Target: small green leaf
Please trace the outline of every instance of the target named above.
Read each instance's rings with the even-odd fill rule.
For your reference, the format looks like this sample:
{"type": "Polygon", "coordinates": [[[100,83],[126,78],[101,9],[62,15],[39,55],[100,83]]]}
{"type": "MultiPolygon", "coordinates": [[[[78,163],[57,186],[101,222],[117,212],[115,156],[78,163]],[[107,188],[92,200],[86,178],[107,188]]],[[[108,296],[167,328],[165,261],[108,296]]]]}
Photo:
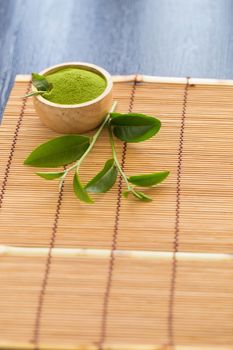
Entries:
{"type": "Polygon", "coordinates": [[[128,197],[131,192],[132,191],[126,190],[124,191],[122,192],[124,193],[122,193],[125,198],[129,198],[128,197]]]}
{"type": "Polygon", "coordinates": [[[148,139],[155,135],[159,130],[161,126],[161,122],[157,119],[153,117],[142,114],[130,113],[128,114],[122,114],[114,117],[110,120],[110,124],[114,127],[113,128],[114,135],[118,138],[123,141],[130,142],[140,142],[148,139]]]}
{"type": "Polygon", "coordinates": [[[134,191],[132,193],[134,196],[135,197],[140,200],[143,201],[147,202],[152,201],[152,198],[142,192],[138,191],[134,189],[134,191]]]}
{"type": "Polygon", "coordinates": [[[48,82],[45,76],[37,74],[38,73],[32,73],[32,83],[35,88],[40,91],[42,91],[49,92],[52,88],[53,87],[51,83],[48,82]]]}
{"type": "Polygon", "coordinates": [[[51,140],[38,146],[27,158],[23,164],[38,167],[56,167],[68,164],[73,162],[77,160],[82,156],[89,146],[90,142],[90,138],[86,136],[76,135],[67,135],[58,137],[51,140]]]}
{"type": "Polygon", "coordinates": [[[164,171],[162,172],[157,172],[148,174],[138,175],[132,176],[128,178],[128,181],[135,185],[143,187],[148,187],[156,185],[160,183],[166,179],[169,174],[169,171],[164,171]]]}
{"type": "Polygon", "coordinates": [[[123,195],[126,199],[131,194],[136,198],[142,201],[146,201],[147,202],[152,201],[152,198],[142,192],[139,191],[134,189],[130,190],[127,190],[123,192],[123,195]]]}
{"type": "Polygon", "coordinates": [[[110,119],[112,119],[116,117],[123,115],[122,114],[117,112],[114,112],[110,113],[110,119]]]}
{"type": "Polygon", "coordinates": [[[99,193],[104,193],[111,189],[114,184],[115,184],[117,177],[117,169],[115,165],[114,159],[107,160],[102,170],[91,180],[88,183],[85,187],[86,191],[90,192],[99,193]]]}
{"type": "Polygon", "coordinates": [[[87,203],[94,203],[94,202],[82,185],[79,179],[79,177],[77,173],[75,173],[73,180],[73,187],[75,194],[79,200],[80,200],[87,203]]]}
{"type": "Polygon", "coordinates": [[[62,177],[64,175],[64,171],[62,172],[37,172],[36,174],[41,177],[47,180],[52,180],[62,177]]]}

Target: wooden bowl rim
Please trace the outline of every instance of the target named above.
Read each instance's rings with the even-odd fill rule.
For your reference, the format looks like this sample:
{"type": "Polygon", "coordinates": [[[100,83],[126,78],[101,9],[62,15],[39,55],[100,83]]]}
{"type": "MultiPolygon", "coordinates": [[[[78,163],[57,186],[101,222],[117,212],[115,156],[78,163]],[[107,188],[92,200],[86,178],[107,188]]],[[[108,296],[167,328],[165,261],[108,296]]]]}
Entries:
{"type": "MultiPolygon", "coordinates": [[[[77,104],[60,104],[52,102],[44,98],[40,95],[36,96],[33,97],[38,100],[42,103],[49,106],[54,107],[65,109],[70,109],[87,107],[95,104],[99,102],[103,99],[111,92],[113,85],[112,78],[110,74],[105,69],[94,64],[89,63],[85,62],[66,62],[60,64],[54,65],[47,68],[40,72],[41,73],[38,74],[45,75],[50,72],[57,71],[63,68],[74,67],[80,68],[92,71],[96,71],[99,74],[105,78],[106,82],[107,83],[106,88],[103,93],[96,98],[92,100],[83,103],[77,104]]],[[[32,87],[32,90],[35,91],[35,87],[32,87]]]]}

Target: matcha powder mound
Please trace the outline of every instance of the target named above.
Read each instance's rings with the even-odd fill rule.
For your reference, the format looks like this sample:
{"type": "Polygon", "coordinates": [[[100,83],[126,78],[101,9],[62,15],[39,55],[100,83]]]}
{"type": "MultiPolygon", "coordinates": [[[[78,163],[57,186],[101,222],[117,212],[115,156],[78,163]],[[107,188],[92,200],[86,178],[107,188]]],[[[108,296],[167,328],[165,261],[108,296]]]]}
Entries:
{"type": "Polygon", "coordinates": [[[77,104],[86,102],[94,99],[103,93],[106,87],[106,80],[99,75],[93,72],[86,70],[75,68],[66,68],[58,71],[54,73],[46,75],[48,82],[53,84],[53,87],[50,92],[43,93],[44,98],[52,102],[60,104],[77,104]]]}

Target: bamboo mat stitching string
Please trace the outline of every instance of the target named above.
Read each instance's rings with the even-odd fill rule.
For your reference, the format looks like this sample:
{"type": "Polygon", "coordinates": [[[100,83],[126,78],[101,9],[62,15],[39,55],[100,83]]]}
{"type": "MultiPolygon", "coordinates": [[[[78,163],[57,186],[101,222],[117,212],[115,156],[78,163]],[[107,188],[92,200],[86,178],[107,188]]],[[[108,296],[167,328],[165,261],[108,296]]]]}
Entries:
{"type": "Polygon", "coordinates": [[[179,250],[179,242],[180,220],[180,205],[181,185],[182,167],[183,155],[184,135],[186,116],[189,82],[190,78],[188,76],[184,90],[183,103],[181,123],[180,129],[179,144],[178,152],[177,175],[176,198],[175,221],[174,235],[173,246],[172,269],[171,281],[170,286],[170,295],[168,311],[168,345],[174,348],[174,311],[175,293],[177,274],[178,263],[177,258],[177,254],[179,250]]]}
{"type": "Polygon", "coordinates": [[[60,214],[61,206],[63,197],[64,189],[64,183],[63,181],[58,197],[57,203],[52,231],[50,242],[49,249],[45,266],[44,276],[42,281],[41,288],[38,299],[38,304],[36,312],[32,343],[35,345],[35,346],[34,350],[39,350],[39,343],[41,324],[41,320],[43,309],[46,291],[49,277],[52,261],[52,251],[55,245],[57,231],[60,214]]]}
{"type": "MultiPolygon", "coordinates": [[[[7,185],[11,167],[12,162],[17,142],[20,129],[23,119],[26,106],[27,102],[26,96],[23,100],[21,108],[20,113],[15,129],[13,136],[13,140],[11,146],[8,160],[6,166],[0,194],[0,209],[2,208],[4,197],[6,190],[7,185]]],[[[30,80],[27,86],[26,93],[27,94],[28,94],[30,90],[31,86],[31,82],[30,80]]]]}
{"type": "MultiPolygon", "coordinates": [[[[115,257],[114,253],[117,248],[117,243],[119,227],[120,213],[121,208],[122,190],[122,176],[119,177],[118,188],[117,198],[116,211],[115,220],[113,234],[108,271],[107,282],[104,296],[102,316],[101,327],[100,339],[98,343],[99,345],[99,350],[103,350],[103,347],[106,337],[107,326],[108,310],[110,295],[112,284],[113,273],[115,261],[115,257]]],[[[128,112],[131,113],[133,109],[134,102],[137,82],[137,76],[136,74],[133,84],[131,92],[128,112]]],[[[123,145],[121,164],[123,171],[125,167],[126,156],[127,150],[127,144],[125,141],[123,145]]]]}
{"type": "MultiPolygon", "coordinates": [[[[179,125],[176,135],[174,138],[174,143],[175,141],[177,145],[176,158],[176,168],[177,170],[179,148],[179,137],[181,132],[182,114],[184,98],[184,90],[186,85],[184,81],[182,88],[181,86],[181,90],[177,90],[177,95],[179,96],[178,107],[180,109],[178,121],[179,125]]],[[[176,342],[176,311],[177,303],[176,299],[177,295],[177,288],[182,288],[182,286],[180,284],[181,281],[179,277],[180,269],[181,268],[179,259],[180,255],[181,254],[185,254],[183,253],[180,253],[180,243],[178,248],[177,246],[177,252],[175,256],[178,265],[176,266],[177,270],[176,285],[175,289],[174,304],[174,328],[174,338],[175,342],[174,343],[176,342]]],[[[13,176],[14,163],[14,159],[16,156],[19,150],[18,149],[18,144],[20,144],[22,137],[23,129],[24,122],[25,121],[23,121],[20,132],[17,145],[16,147],[15,154],[13,157],[12,166],[11,165],[10,176],[8,182],[7,189],[5,194],[5,198],[3,202],[3,207],[6,203],[6,200],[8,196],[8,189],[10,184],[11,176],[13,176]]],[[[182,223],[182,213],[183,211],[182,209],[183,205],[182,207],[183,184],[183,180],[184,174],[183,176],[185,164],[183,160],[182,163],[181,182],[181,188],[180,199],[181,203],[180,214],[180,225],[179,223],[180,227],[182,223]]],[[[190,333],[192,336],[192,330],[189,329],[185,331],[185,323],[184,325],[183,323],[177,326],[181,327],[182,332],[182,336],[190,336],[190,333]]],[[[16,124],[19,117],[20,109],[21,107],[19,106],[17,110],[16,120],[14,122],[13,128],[11,132],[11,136],[10,143],[12,143],[12,140],[16,124]]],[[[187,125],[185,125],[184,136],[184,149],[183,153],[185,152],[186,146],[186,142],[189,140],[186,140],[186,133],[187,125]]],[[[14,332],[13,328],[11,331],[9,327],[9,330],[13,336],[17,336],[17,330],[21,332],[19,321],[18,326],[20,327],[16,329],[16,332],[14,332]]],[[[228,333],[225,333],[226,337],[227,338],[223,340],[224,344],[229,341],[228,340],[229,332],[229,328],[226,328],[226,332],[228,332],[228,333]]],[[[188,105],[189,107],[190,101],[190,97],[189,97],[191,93],[191,85],[189,80],[189,85],[188,90],[189,88],[188,99],[188,105]]],[[[181,312],[185,312],[186,308],[185,303],[183,305],[183,300],[182,303],[181,301],[182,307],[179,302],[179,309],[180,307],[182,308],[181,312]]],[[[112,289],[115,288],[115,282],[114,284],[116,269],[118,268],[115,263],[115,267],[113,279],[113,284],[112,289]]],[[[214,265],[211,267],[211,271],[214,271],[213,268],[215,269],[216,267],[216,271],[218,275],[218,271],[217,269],[221,267],[221,265],[214,265]]],[[[5,168],[8,158],[10,150],[11,145],[9,145],[9,148],[7,157],[4,162],[4,168],[5,168]]],[[[174,221],[174,225],[172,237],[172,241],[174,241],[175,233],[175,219],[174,221]]],[[[187,124],[189,119],[189,108],[188,108],[187,113],[186,120],[185,124],[187,124]]],[[[171,260],[169,261],[172,262],[173,255],[174,253],[172,248],[172,250],[170,255],[171,256],[167,258],[171,260]]],[[[48,247],[44,254],[46,260],[48,253],[49,247],[48,247]]],[[[173,266],[171,262],[171,269],[170,278],[169,282],[171,282],[172,272],[172,268],[173,266]]],[[[47,308],[47,294],[45,297],[46,299],[44,308],[47,308]]],[[[118,238],[118,240],[121,232],[121,226],[120,224],[118,238]]],[[[116,260],[117,258],[117,254],[115,253],[119,250],[117,250],[114,252],[114,256],[116,260]]],[[[166,349],[170,348],[170,346],[168,346],[168,340],[167,338],[166,349]]],[[[179,235],[179,241],[181,241],[181,236],[182,232],[180,232],[179,235]]],[[[106,256],[109,262],[110,257],[108,252],[108,256],[106,253],[106,256]]],[[[225,315],[224,306],[223,304],[223,312],[222,317],[225,315]]],[[[177,180],[178,170],[177,172],[176,179],[176,183],[175,187],[177,187],[177,180]]],[[[108,335],[108,322],[110,322],[110,320],[108,320],[107,325],[107,337],[108,335]]],[[[174,210],[174,220],[176,216],[176,210],[174,210]]],[[[121,215],[120,222],[121,225],[122,216],[123,213],[121,211],[121,215]]],[[[162,288],[166,288],[166,284],[162,284],[162,288]]],[[[27,345],[25,343],[25,348],[22,344],[22,349],[25,349],[27,345]]],[[[54,256],[54,250],[53,248],[52,255],[52,259],[54,256]]],[[[224,291],[224,295],[226,295],[226,290],[223,289],[222,292],[224,291]]],[[[70,335],[72,337],[68,339],[70,340],[73,339],[72,336],[71,331],[70,335]]],[[[23,254],[20,256],[24,257],[28,254],[23,254]]],[[[208,266],[206,270],[204,269],[201,271],[207,271],[208,273],[208,266]]],[[[37,254],[34,254],[33,252],[32,256],[36,257],[37,254]]],[[[208,264],[209,259],[204,258],[206,259],[205,260],[208,264]]],[[[193,323],[193,317],[191,314],[191,320],[193,323]]],[[[196,252],[197,256],[197,257],[199,261],[198,254],[200,253],[196,252]]],[[[188,266],[192,268],[192,264],[188,265],[186,266],[188,266]]],[[[112,298],[112,292],[111,290],[110,297],[112,298]]],[[[192,347],[193,344],[189,344],[190,348],[192,347]]],[[[24,120],[26,119],[26,114],[25,112],[24,120]]],[[[111,328],[116,326],[111,324],[111,328]]],[[[203,340],[202,336],[203,336],[201,332],[200,336],[203,340]]],[[[40,342],[40,349],[42,349],[42,346],[40,342]]],[[[200,349],[202,348],[203,344],[203,342],[201,346],[200,344],[200,349]]],[[[14,346],[12,347],[16,346],[13,344],[14,345],[9,345],[9,347],[14,346]]],[[[15,256],[14,252],[11,256],[12,256],[16,257],[15,256]]],[[[168,331],[168,322],[166,325],[168,331]]],[[[200,325],[199,322],[198,324],[200,327],[200,329],[202,329],[200,325]]],[[[227,108],[229,108],[228,104],[226,104],[227,108]]],[[[31,251],[30,250],[30,248],[26,248],[29,249],[27,252],[31,251]]],[[[52,271],[51,270],[50,275],[54,272],[52,271]]],[[[168,302],[167,304],[167,311],[168,311],[168,302]]],[[[109,311],[109,315],[111,312],[111,308],[109,311]]],[[[194,324],[195,322],[195,316],[194,314],[194,324]]],[[[152,338],[152,334],[148,336],[152,338]]],[[[30,347],[34,349],[34,346],[30,345],[32,346],[30,347]]],[[[44,347],[47,347],[49,345],[44,345],[44,347]]],[[[26,112],[28,107],[29,106],[26,106],[26,112]]],[[[192,293],[193,292],[189,290],[188,292],[192,293]]],[[[167,299],[171,298],[170,297],[170,295],[169,295],[167,299]]],[[[109,305],[110,304],[112,299],[110,299],[109,305]]],[[[200,308],[202,307],[201,302],[200,304],[200,308]]],[[[20,346],[20,344],[17,344],[17,346],[21,347],[20,346]]],[[[142,344],[141,346],[143,350],[144,349],[142,344]]],[[[128,149],[127,151],[127,156],[128,158],[128,149]]],[[[228,257],[227,260],[224,261],[227,261],[227,265],[228,263],[228,257]]],[[[201,289],[202,288],[202,284],[200,284],[201,289]]],[[[43,312],[42,313],[42,317],[44,317],[43,312]]],[[[206,342],[207,340],[204,339],[205,344],[206,342]]],[[[56,203],[54,203],[54,206],[56,206],[56,203]]],[[[212,253],[209,253],[210,255],[211,257],[212,253]]],[[[222,271],[219,270],[220,273],[222,273],[222,271]]],[[[207,332],[202,333],[205,334],[209,332],[207,332]]],[[[124,344],[122,344],[122,347],[124,347],[124,344]]],[[[126,166],[127,164],[127,159],[126,160],[126,166]]],[[[217,315],[221,317],[221,312],[220,315],[217,315]]],[[[212,340],[212,344],[214,341],[215,340],[212,340]]],[[[2,349],[4,346],[5,345],[2,345],[2,349]]],[[[216,254],[216,256],[218,255],[219,257],[219,254],[216,254]]],[[[107,272],[106,275],[105,277],[107,277],[107,272]]],[[[185,281],[181,282],[184,283],[185,283],[185,281]]],[[[199,304],[196,306],[199,307],[199,304]]],[[[43,327],[43,323],[42,322],[42,327],[43,327]]],[[[106,348],[106,345],[103,347],[106,348]]],[[[24,89],[26,85],[27,84],[25,84],[24,89]]],[[[136,92],[136,96],[137,98],[137,94],[136,92]]],[[[175,201],[177,200],[175,197],[175,201]]],[[[55,213],[55,209],[54,207],[54,211],[55,213]]],[[[98,249],[98,253],[99,255],[99,251],[98,249]]],[[[184,253],[186,254],[190,254],[188,253],[184,253]]],[[[185,256],[185,260],[186,262],[186,258],[185,256]]],[[[54,266],[54,262],[53,260],[53,264],[54,266]]],[[[44,270],[44,266],[43,264],[43,268],[44,270]]],[[[202,276],[206,276],[208,275],[204,275],[202,276]]],[[[167,316],[168,316],[168,312],[167,312],[167,316]]],[[[168,337],[168,333],[167,331],[167,335],[168,337]]],[[[220,344],[220,348],[222,348],[220,344]]],[[[208,294],[204,294],[207,295],[208,297],[208,294]]],[[[25,330],[27,330],[26,329],[24,326],[25,330]]],[[[42,328],[42,333],[43,331],[43,329],[42,328]]],[[[130,344],[129,347],[131,348],[130,344]]],[[[206,101],[202,102],[205,103],[205,102],[206,101]]],[[[51,226],[50,230],[52,228],[51,226]]],[[[10,255],[8,254],[7,254],[8,256],[10,255]]],[[[167,269],[166,272],[168,272],[167,269]]],[[[201,280],[200,283],[202,283],[201,280]]],[[[82,317],[82,315],[79,316],[82,317]]],[[[215,328],[213,327],[212,327],[213,329],[215,328]]],[[[24,330],[22,331],[23,333],[24,331],[24,330]]],[[[147,336],[147,334],[144,335],[147,336]]],[[[176,346],[178,345],[176,344],[175,344],[176,346]]],[[[153,347],[153,345],[150,346],[153,347]]],[[[156,347],[155,344],[154,347],[156,347]]],[[[130,89],[131,91],[131,86],[130,89]]],[[[22,105],[22,100],[21,103],[22,105]]],[[[172,102],[171,105],[173,104],[172,102]]],[[[115,209],[116,211],[116,206],[115,209]]],[[[52,220],[54,219],[53,217],[52,220]]],[[[60,222],[59,225],[60,227],[60,222]]],[[[145,258],[144,256],[143,259],[145,258]]],[[[189,262],[189,257],[188,260],[189,262]]],[[[106,268],[108,267],[107,265],[106,268]]],[[[214,272],[213,275],[214,277],[214,272]]],[[[42,281],[42,276],[41,279],[42,281]]],[[[23,303],[22,306],[23,308],[23,303]]],[[[102,304],[101,307],[102,309],[102,304]]],[[[17,323],[16,326],[17,328],[17,323]]],[[[48,332],[48,327],[47,330],[48,332]]],[[[74,333],[75,335],[75,330],[74,333]]],[[[128,332],[127,335],[128,337],[128,332]]],[[[144,345],[145,346],[146,348],[146,345],[144,345]]],[[[1,345],[0,347],[1,349],[1,345]]]]}

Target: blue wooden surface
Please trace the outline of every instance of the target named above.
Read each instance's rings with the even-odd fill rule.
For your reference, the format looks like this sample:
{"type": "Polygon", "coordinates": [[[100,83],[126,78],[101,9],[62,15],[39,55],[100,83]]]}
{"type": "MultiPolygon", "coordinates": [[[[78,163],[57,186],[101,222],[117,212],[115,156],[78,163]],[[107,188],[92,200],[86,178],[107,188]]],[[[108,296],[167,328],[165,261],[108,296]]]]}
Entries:
{"type": "Polygon", "coordinates": [[[87,61],[103,66],[113,74],[126,74],[138,72],[144,74],[164,76],[184,76],[220,78],[233,78],[233,0],[43,0],[0,0],[0,105],[1,111],[6,102],[15,74],[41,70],[47,66],[66,61],[87,61]]]}

